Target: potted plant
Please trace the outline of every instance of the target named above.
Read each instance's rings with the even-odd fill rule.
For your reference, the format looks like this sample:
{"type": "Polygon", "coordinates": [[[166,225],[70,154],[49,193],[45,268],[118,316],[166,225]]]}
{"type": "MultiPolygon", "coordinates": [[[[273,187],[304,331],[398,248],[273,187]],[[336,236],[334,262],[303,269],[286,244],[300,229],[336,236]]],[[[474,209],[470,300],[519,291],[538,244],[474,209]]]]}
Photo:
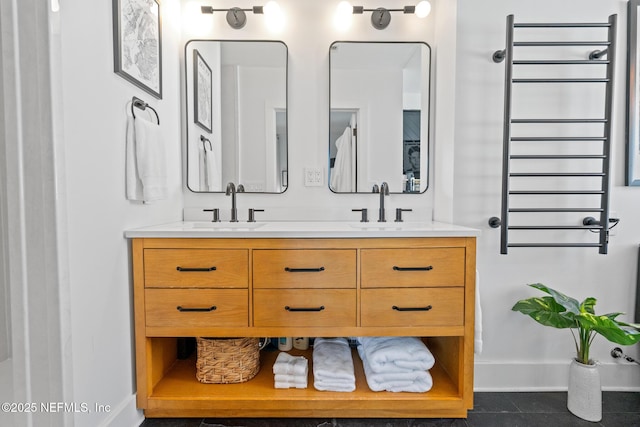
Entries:
{"type": "Polygon", "coordinates": [[[539,283],[528,285],[549,295],[520,300],[513,306],[512,310],[529,316],[542,325],[563,329],[570,329],[576,346],[576,356],[570,366],[567,408],[575,415],[589,421],[600,421],[602,412],[602,402],[599,372],[594,361],[590,359],[590,347],[597,333],[612,342],[623,345],[631,345],[640,341],[640,325],[627,323],[615,319],[623,313],[618,312],[601,315],[596,315],[594,309],[596,302],[596,298],[590,297],[581,302],[539,283]]]}

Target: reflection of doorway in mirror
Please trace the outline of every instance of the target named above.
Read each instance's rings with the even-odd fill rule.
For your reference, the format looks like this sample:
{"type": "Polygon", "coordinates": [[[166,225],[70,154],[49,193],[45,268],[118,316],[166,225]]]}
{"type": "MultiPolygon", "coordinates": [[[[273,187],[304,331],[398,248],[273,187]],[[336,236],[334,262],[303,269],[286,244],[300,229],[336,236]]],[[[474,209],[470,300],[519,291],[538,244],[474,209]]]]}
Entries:
{"type": "Polygon", "coordinates": [[[405,178],[403,192],[420,192],[420,177],[421,163],[420,140],[420,117],[421,113],[420,110],[403,110],[403,175],[405,178]]]}
{"type": "Polygon", "coordinates": [[[280,109],[276,111],[276,166],[275,170],[278,172],[277,183],[277,187],[274,192],[284,192],[288,185],[287,136],[287,114],[286,109],[280,109]]]}
{"type": "Polygon", "coordinates": [[[335,192],[350,192],[357,191],[358,187],[358,174],[363,171],[358,171],[358,157],[359,155],[357,137],[358,119],[358,109],[332,109],[330,115],[330,146],[329,185],[330,189],[335,192]]]}

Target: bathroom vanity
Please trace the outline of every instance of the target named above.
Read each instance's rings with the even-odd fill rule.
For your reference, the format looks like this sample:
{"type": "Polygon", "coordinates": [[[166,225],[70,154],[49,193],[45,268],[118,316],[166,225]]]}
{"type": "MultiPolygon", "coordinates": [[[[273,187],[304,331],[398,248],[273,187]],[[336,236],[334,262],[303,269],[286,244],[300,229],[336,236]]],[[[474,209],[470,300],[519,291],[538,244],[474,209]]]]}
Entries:
{"type": "Polygon", "coordinates": [[[464,417],[473,404],[473,361],[476,243],[477,230],[438,223],[342,223],[338,222],[228,223],[194,223],[184,222],[126,231],[125,236],[131,239],[134,289],[137,404],[150,417],[464,417]],[[357,391],[349,393],[317,391],[313,388],[312,350],[291,352],[305,355],[310,362],[308,389],[275,389],[272,366],[279,351],[261,351],[261,370],[255,378],[240,384],[204,384],[197,381],[195,357],[177,359],[178,337],[276,337],[281,336],[328,337],[381,336],[421,336],[437,360],[431,372],[434,387],[427,393],[370,392],[357,351],[353,352],[357,391]]]}

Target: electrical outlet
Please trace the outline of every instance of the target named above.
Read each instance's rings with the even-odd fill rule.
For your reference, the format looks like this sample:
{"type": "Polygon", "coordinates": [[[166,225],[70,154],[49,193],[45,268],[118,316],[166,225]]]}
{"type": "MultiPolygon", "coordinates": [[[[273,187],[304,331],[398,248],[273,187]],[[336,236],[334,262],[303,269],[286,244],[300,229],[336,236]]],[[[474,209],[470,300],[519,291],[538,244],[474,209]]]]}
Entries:
{"type": "Polygon", "coordinates": [[[323,186],[323,168],[307,167],[304,170],[305,186],[323,186]]]}

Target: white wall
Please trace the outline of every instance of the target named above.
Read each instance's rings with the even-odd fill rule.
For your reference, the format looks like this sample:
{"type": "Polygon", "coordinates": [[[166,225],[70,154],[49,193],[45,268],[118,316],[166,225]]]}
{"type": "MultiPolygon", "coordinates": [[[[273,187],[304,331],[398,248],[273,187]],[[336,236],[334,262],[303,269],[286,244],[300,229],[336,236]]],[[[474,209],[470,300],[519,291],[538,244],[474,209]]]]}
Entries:
{"type": "Polygon", "coordinates": [[[140,422],[140,415],[135,409],[135,398],[132,305],[129,245],[122,232],[129,228],[178,220],[182,217],[181,142],[179,68],[179,30],[175,18],[180,5],[171,0],[162,1],[163,23],[163,99],[159,101],[113,73],[112,2],[89,2],[81,0],[61,1],[60,21],[62,48],[61,54],[64,161],[58,161],[66,176],[63,192],[66,196],[68,261],[70,297],[70,314],[72,321],[73,401],[111,405],[111,413],[74,414],[76,426],[96,426],[101,425],[130,426],[140,422]],[[168,162],[168,199],[147,205],[130,202],[125,199],[125,126],[129,102],[134,95],[146,101],[158,111],[168,162]]]}
{"type": "MultiPolygon", "coordinates": [[[[568,331],[542,327],[529,318],[509,310],[518,299],[542,294],[524,285],[540,281],[581,300],[590,295],[599,299],[595,311],[605,313],[619,311],[633,313],[640,227],[636,220],[640,206],[639,190],[624,186],[625,139],[624,133],[626,69],[626,1],[578,0],[553,1],[497,0],[482,1],[460,0],[458,9],[456,99],[454,222],[482,229],[483,233],[478,242],[478,265],[482,296],[484,350],[476,360],[476,389],[545,389],[566,387],[567,363],[574,353],[574,344],[568,331]],[[610,241],[609,255],[599,255],[596,249],[509,249],[509,255],[499,255],[500,232],[486,226],[490,216],[500,216],[500,202],[504,65],[491,62],[492,52],[504,48],[506,17],[514,13],[516,22],[606,22],[610,14],[618,14],[618,50],[613,118],[611,168],[611,209],[622,219],[610,241]]],[[[604,388],[639,388],[640,374],[636,366],[617,364],[608,354],[614,345],[598,336],[592,350],[592,357],[600,361],[604,388]]],[[[574,109],[584,102],[581,98],[565,97],[565,109],[574,109]]],[[[540,116],[557,113],[535,107],[530,113],[540,116]]],[[[638,346],[624,348],[628,354],[638,356],[638,346]]]]}

